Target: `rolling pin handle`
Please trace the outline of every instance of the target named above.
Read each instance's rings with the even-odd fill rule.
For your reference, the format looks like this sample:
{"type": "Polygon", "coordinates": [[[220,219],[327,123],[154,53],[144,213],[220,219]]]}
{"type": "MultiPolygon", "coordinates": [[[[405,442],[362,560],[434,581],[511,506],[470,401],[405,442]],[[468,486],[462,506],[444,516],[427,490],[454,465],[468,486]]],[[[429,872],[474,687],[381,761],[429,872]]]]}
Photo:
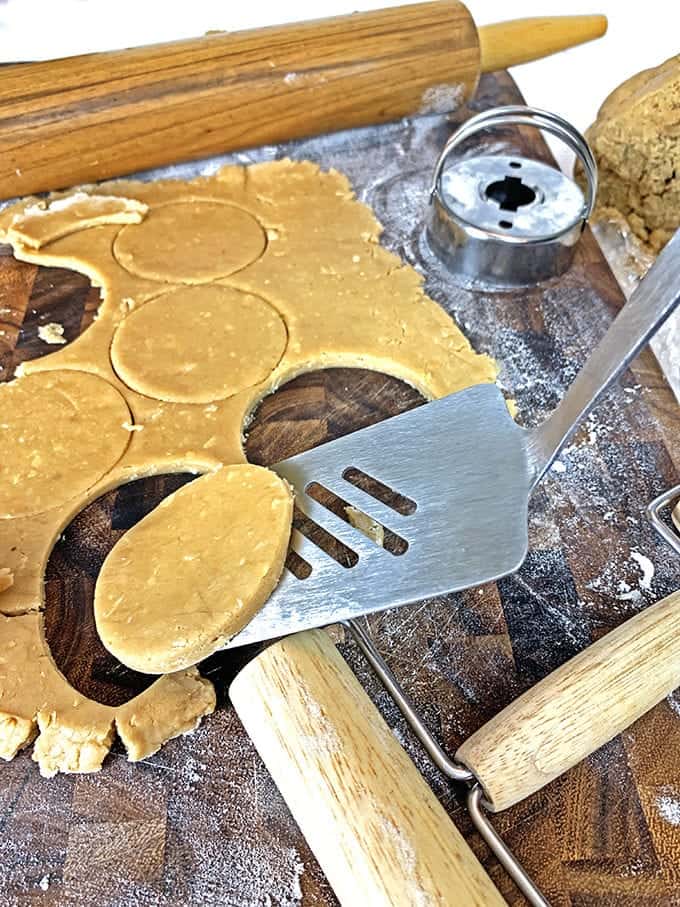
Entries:
{"type": "Polygon", "coordinates": [[[380,654],[370,638],[356,620],[342,622],[353,636],[371,667],[395,703],[436,767],[452,780],[469,784],[468,809],[473,823],[486,843],[532,907],[551,907],[529,876],[523,866],[494,829],[483,808],[482,788],[472,771],[462,764],[449,757],[425,725],[413,704],[380,654]]]}

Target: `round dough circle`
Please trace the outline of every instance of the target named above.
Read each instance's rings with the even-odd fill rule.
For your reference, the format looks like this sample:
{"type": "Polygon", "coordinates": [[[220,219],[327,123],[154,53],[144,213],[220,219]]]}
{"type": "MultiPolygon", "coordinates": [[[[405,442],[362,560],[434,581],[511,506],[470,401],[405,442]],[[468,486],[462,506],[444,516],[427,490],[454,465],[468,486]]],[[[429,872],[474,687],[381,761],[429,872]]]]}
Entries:
{"type": "Polygon", "coordinates": [[[117,463],[129,443],[130,435],[122,425],[130,420],[130,412],[120,393],[105,380],[89,373],[66,370],[55,370],[30,374],[0,387],[0,519],[40,513],[61,505],[89,489],[117,463]]]}
{"type": "Polygon", "coordinates": [[[233,205],[207,201],[187,201],[170,203],[151,209],[140,224],[130,224],[121,229],[114,242],[114,254],[120,265],[134,275],[152,280],[173,283],[199,284],[207,283],[240,270],[258,259],[266,248],[266,235],[259,223],[251,214],[233,205]]]}
{"type": "Polygon", "coordinates": [[[283,569],[292,522],[293,500],[289,486],[274,473],[260,466],[242,464],[223,468],[191,482],[166,498],[159,506],[128,531],[111,550],[102,567],[95,587],[94,612],[98,632],[106,648],[127,666],[145,673],[167,673],[185,668],[208,656],[242,629],[269,597],[283,569]]]}
{"type": "Polygon", "coordinates": [[[169,402],[204,403],[226,398],[264,381],[280,361],[288,343],[286,326],[278,312],[262,298],[227,287],[213,286],[182,288],[157,298],[130,314],[116,330],[111,349],[112,364],[119,377],[132,389],[144,395],[169,402]]]}

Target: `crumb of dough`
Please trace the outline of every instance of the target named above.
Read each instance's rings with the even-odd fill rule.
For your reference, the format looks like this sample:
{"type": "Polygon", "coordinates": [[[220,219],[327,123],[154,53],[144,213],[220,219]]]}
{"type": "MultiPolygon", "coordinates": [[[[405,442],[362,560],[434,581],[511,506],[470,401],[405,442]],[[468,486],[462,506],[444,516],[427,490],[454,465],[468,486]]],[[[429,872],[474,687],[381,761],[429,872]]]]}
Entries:
{"type": "Polygon", "coordinates": [[[20,750],[29,745],[35,738],[38,729],[35,721],[6,713],[0,711],[0,758],[6,761],[12,760],[20,750]]]}
{"type": "Polygon", "coordinates": [[[39,764],[40,772],[43,777],[50,778],[60,772],[80,774],[99,771],[114,739],[114,726],[112,720],[106,720],[95,723],[91,720],[70,720],[71,716],[62,716],[55,712],[38,712],[38,723],[40,732],[34,747],[32,759],[39,764]]]}
{"type": "Polygon", "coordinates": [[[2,567],[0,570],[0,593],[1,593],[10,588],[14,583],[14,575],[9,567],[2,567]]]}
{"type": "Polygon", "coordinates": [[[158,682],[148,689],[143,700],[135,699],[119,707],[116,716],[116,730],[126,748],[129,762],[136,762],[153,754],[168,740],[178,736],[191,734],[197,727],[203,717],[213,712],[216,705],[215,689],[210,681],[202,677],[194,666],[184,671],[164,675],[158,682]]]}
{"type": "Polygon", "coordinates": [[[39,339],[48,344],[54,345],[63,344],[67,342],[63,335],[64,333],[64,326],[55,322],[51,322],[38,327],[38,335],[39,339]]]}
{"type": "Polygon", "coordinates": [[[354,506],[349,505],[344,508],[349,522],[352,526],[378,545],[384,547],[384,529],[382,525],[354,506]]]}

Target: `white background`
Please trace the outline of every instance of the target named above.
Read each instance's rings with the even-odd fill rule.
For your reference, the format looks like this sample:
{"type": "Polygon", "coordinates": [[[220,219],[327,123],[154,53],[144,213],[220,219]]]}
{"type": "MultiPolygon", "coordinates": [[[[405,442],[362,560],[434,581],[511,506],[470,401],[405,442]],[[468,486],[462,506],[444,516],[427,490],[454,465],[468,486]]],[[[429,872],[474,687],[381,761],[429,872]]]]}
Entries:
{"type": "MultiPolygon", "coordinates": [[[[393,0],[269,0],[192,0],[180,3],[172,0],[31,0],[0,0],[0,62],[61,56],[198,35],[210,29],[234,30],[258,25],[351,12],[355,10],[400,5],[393,0]]],[[[583,130],[593,121],[599,105],[609,91],[630,75],[680,52],[680,0],[578,0],[573,4],[557,0],[467,0],[477,24],[533,15],[555,15],[602,12],[609,16],[609,32],[603,39],[560,55],[516,68],[513,73],[529,103],[559,112],[583,130]]]]}

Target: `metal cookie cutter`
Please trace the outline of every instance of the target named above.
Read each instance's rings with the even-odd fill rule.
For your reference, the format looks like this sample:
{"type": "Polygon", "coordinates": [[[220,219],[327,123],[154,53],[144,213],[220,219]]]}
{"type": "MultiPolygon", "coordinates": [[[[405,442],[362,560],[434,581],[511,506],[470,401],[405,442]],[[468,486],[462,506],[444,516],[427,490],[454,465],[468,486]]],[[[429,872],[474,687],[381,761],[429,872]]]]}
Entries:
{"type": "Polygon", "coordinates": [[[528,285],[562,274],[571,264],[575,248],[594,206],[597,190],[597,166],[585,138],[568,122],[555,114],[525,106],[505,106],[486,111],[466,121],[447,141],[436,164],[431,188],[427,233],[431,247],[460,283],[498,288],[528,285]],[[461,145],[482,130],[509,125],[531,126],[557,137],[574,152],[582,165],[587,179],[586,197],[575,182],[553,166],[518,155],[475,154],[460,157],[461,145]]]}

